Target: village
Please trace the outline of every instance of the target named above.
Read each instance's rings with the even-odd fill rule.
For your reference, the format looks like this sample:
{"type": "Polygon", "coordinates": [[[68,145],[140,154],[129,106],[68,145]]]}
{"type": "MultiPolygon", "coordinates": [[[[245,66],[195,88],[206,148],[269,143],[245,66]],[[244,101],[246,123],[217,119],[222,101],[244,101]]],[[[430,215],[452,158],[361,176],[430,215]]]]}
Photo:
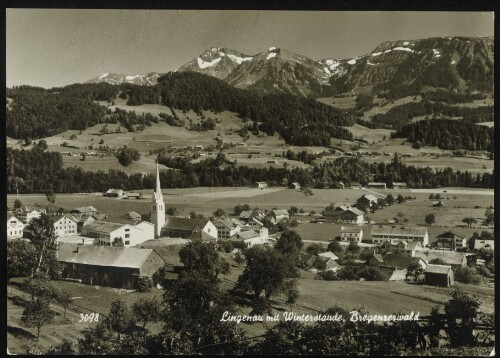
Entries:
{"type": "MultiPolygon", "coordinates": [[[[476,267],[484,271],[485,262],[494,250],[494,237],[484,230],[481,236],[464,236],[450,229],[429,236],[428,226],[405,225],[405,218],[380,224],[369,219],[367,214],[396,202],[412,199],[408,197],[377,194],[376,189],[386,189],[386,183],[369,183],[365,189],[368,194],[362,194],[355,203],[333,203],[321,213],[301,213],[294,209],[253,210],[247,205],[240,208],[239,212],[227,216],[223,210],[210,218],[167,215],[157,164],[156,186],[152,196],[149,216],[132,211],[118,217],[102,212],[94,206],[77,207],[62,213],[62,208],[52,212],[40,207],[24,206],[7,213],[7,240],[22,238],[25,229],[33,219],[45,214],[50,216],[58,243],[57,260],[63,265],[62,279],[135,290],[139,277],[144,276],[155,280],[154,284],[159,284],[166,265],[173,266],[176,262],[167,262],[156,252],[158,247],[182,244],[195,240],[214,242],[232,255],[244,255],[245,249],[258,245],[273,246],[283,231],[305,225],[331,225],[330,237],[304,241],[307,245],[298,257],[296,265],[325,279],[344,280],[361,279],[402,282],[420,280],[426,284],[446,287],[454,285],[456,268],[476,267]],[[368,268],[377,272],[375,278],[346,275],[346,267],[359,269],[368,268]]],[[[126,193],[120,189],[111,189],[102,195],[111,198],[124,200],[144,198],[142,193],[126,193]]],[[[268,183],[256,182],[255,187],[265,191],[268,183]]],[[[393,188],[404,188],[406,183],[393,183],[393,188]]],[[[299,183],[291,183],[292,190],[301,190],[299,183]]],[[[432,206],[443,206],[443,201],[432,201],[432,206]]],[[[481,280],[492,281],[486,274],[481,280]]],[[[353,187],[361,187],[356,182],[353,187]]]]}

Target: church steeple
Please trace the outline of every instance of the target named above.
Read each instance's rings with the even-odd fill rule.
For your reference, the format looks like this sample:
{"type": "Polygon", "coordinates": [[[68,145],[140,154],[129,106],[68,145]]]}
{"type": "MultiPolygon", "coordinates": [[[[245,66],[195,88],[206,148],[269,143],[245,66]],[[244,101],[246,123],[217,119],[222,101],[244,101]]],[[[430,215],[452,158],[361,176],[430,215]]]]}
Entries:
{"type": "Polygon", "coordinates": [[[165,205],[162,194],[161,190],[160,181],[158,159],[156,162],[156,186],[152,196],[152,205],[151,218],[152,222],[155,226],[155,237],[157,238],[161,236],[161,230],[165,223],[165,205]]]}

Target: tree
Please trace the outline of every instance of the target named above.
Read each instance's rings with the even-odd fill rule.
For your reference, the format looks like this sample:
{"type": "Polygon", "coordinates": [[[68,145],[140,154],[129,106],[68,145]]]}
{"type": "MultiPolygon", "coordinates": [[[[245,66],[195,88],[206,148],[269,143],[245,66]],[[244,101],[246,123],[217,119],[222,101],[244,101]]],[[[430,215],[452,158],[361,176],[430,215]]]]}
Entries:
{"type": "Polygon", "coordinates": [[[133,161],[137,161],[140,160],[141,156],[139,152],[136,149],[124,147],[118,151],[117,156],[118,160],[121,165],[126,166],[130,165],[133,161]]]}
{"type": "Polygon", "coordinates": [[[263,292],[264,294],[264,299],[267,303],[271,297],[281,292],[286,286],[288,280],[296,276],[296,271],[291,262],[284,255],[270,247],[264,246],[256,245],[246,250],[245,255],[247,261],[247,265],[241,275],[239,276],[236,288],[245,291],[249,291],[253,293],[255,300],[259,300],[263,292]]]}
{"type": "Polygon", "coordinates": [[[364,279],[367,281],[380,281],[384,280],[384,277],[380,271],[380,269],[373,267],[365,267],[359,271],[358,274],[359,277],[364,279]]]}
{"type": "Polygon", "coordinates": [[[325,269],[326,269],[326,262],[322,260],[320,256],[317,256],[314,261],[312,266],[318,270],[321,271],[325,269]]]}
{"type": "Polygon", "coordinates": [[[137,280],[136,287],[138,292],[149,292],[150,290],[153,286],[153,281],[151,277],[147,276],[141,276],[137,278],[137,280]]]}
{"type": "Polygon", "coordinates": [[[285,230],[280,237],[276,242],[275,247],[276,250],[285,255],[294,255],[298,253],[298,252],[303,246],[302,238],[300,236],[295,230],[285,230]]]}
{"type": "Polygon", "coordinates": [[[358,242],[353,240],[353,241],[350,242],[346,250],[346,251],[354,253],[358,253],[360,250],[360,246],[359,248],[358,242]]]}
{"type": "Polygon", "coordinates": [[[225,274],[230,272],[230,264],[223,258],[219,254],[217,250],[216,244],[212,242],[204,243],[200,240],[198,241],[193,241],[183,246],[179,253],[180,260],[183,264],[186,271],[197,271],[211,278],[217,278],[219,274],[225,274]]]}
{"type": "Polygon", "coordinates": [[[251,210],[250,206],[247,204],[242,204],[244,205],[239,204],[234,207],[234,212],[236,216],[238,216],[240,215],[242,211],[247,211],[251,210]]]}
{"type": "Polygon", "coordinates": [[[39,140],[36,146],[36,149],[38,149],[42,151],[46,150],[48,147],[47,142],[45,140],[41,139],[42,140],[39,140]]]}
{"type": "Polygon", "coordinates": [[[475,321],[477,317],[480,304],[477,298],[466,293],[460,289],[456,289],[451,293],[452,298],[445,304],[445,313],[447,325],[446,331],[450,339],[451,346],[457,347],[467,345],[472,345],[474,342],[474,333],[475,321]]]}
{"type": "Polygon", "coordinates": [[[151,298],[142,298],[140,299],[132,305],[132,312],[136,320],[143,323],[143,328],[145,328],[148,322],[157,322],[160,318],[160,312],[159,308],[161,303],[154,297],[151,298]]]}
{"type": "Polygon", "coordinates": [[[487,208],[489,209],[486,209],[485,214],[486,219],[484,220],[484,224],[488,226],[493,224],[494,222],[494,213],[492,209],[491,208],[487,208]]]}
{"type": "Polygon", "coordinates": [[[14,204],[14,210],[22,208],[23,204],[22,203],[19,199],[15,199],[14,204]]]}
{"type": "Polygon", "coordinates": [[[170,208],[167,208],[166,213],[167,215],[171,216],[175,216],[177,213],[177,209],[172,207],[168,207],[170,208]]]}
{"type": "Polygon", "coordinates": [[[121,237],[117,237],[113,240],[112,245],[112,246],[117,247],[124,247],[124,243],[122,238],[121,237]]]}
{"type": "Polygon", "coordinates": [[[51,189],[46,190],[45,193],[46,198],[48,202],[54,204],[56,200],[56,196],[53,189],[49,188],[51,189]]]}
{"type": "Polygon", "coordinates": [[[443,259],[438,257],[438,258],[431,259],[429,262],[429,264],[444,265],[446,265],[446,263],[443,259]]]}
{"type": "Polygon", "coordinates": [[[426,215],[424,219],[425,223],[430,226],[431,225],[436,222],[435,218],[435,214],[434,213],[430,213],[426,215]]]}
{"type": "Polygon", "coordinates": [[[299,211],[297,207],[295,206],[291,206],[289,210],[290,215],[296,215],[299,211]]]}
{"type": "Polygon", "coordinates": [[[477,220],[475,218],[469,217],[467,217],[463,219],[462,222],[467,224],[468,227],[471,227],[472,225],[477,223],[477,220]]]}
{"type": "Polygon", "coordinates": [[[76,355],[77,353],[72,342],[65,338],[64,337],[60,344],[56,345],[55,347],[51,346],[46,354],[51,355],[66,355],[64,356],[72,355],[76,355]]]}
{"type": "Polygon", "coordinates": [[[399,194],[396,199],[396,200],[398,203],[402,203],[406,201],[406,199],[400,194],[399,194]]]}
{"type": "Polygon", "coordinates": [[[395,201],[395,200],[392,194],[388,194],[385,200],[386,200],[386,201],[388,205],[393,205],[395,201]]]}
{"type": "Polygon", "coordinates": [[[323,246],[317,243],[313,243],[306,248],[306,252],[309,254],[313,255],[317,255],[323,252],[324,252],[324,250],[323,246]]]}
{"type": "Polygon", "coordinates": [[[474,268],[466,266],[467,267],[458,267],[454,268],[454,277],[456,281],[469,284],[475,284],[479,283],[480,280],[478,276],[477,277],[477,272],[474,268]]]}
{"type": "Polygon", "coordinates": [[[238,251],[235,255],[234,259],[235,261],[238,265],[238,266],[242,266],[241,265],[244,261],[245,263],[245,259],[243,255],[238,251]]]}
{"type": "Polygon", "coordinates": [[[29,327],[37,327],[37,340],[39,340],[40,333],[40,329],[44,326],[52,322],[55,315],[55,312],[50,309],[48,303],[44,302],[39,299],[35,301],[27,303],[26,307],[22,313],[21,322],[24,326],[29,327]]]}
{"type": "Polygon", "coordinates": [[[7,275],[8,279],[15,277],[23,277],[31,275],[33,273],[34,263],[35,265],[34,259],[36,256],[36,251],[34,245],[29,242],[19,239],[15,239],[17,240],[7,241],[7,275]]]}
{"type": "Polygon", "coordinates": [[[95,328],[90,328],[83,332],[83,338],[79,338],[78,345],[79,354],[92,355],[106,355],[113,354],[114,346],[114,340],[111,332],[107,328],[105,322],[98,322],[95,328]]]}
{"type": "Polygon", "coordinates": [[[434,194],[430,194],[429,196],[429,200],[434,200],[435,198],[434,194]]]}
{"type": "Polygon", "coordinates": [[[330,241],[327,247],[328,250],[334,253],[337,253],[342,252],[342,248],[340,244],[337,240],[330,240],[330,241]]]}
{"type": "Polygon", "coordinates": [[[52,257],[50,254],[51,250],[54,253],[57,248],[56,236],[53,223],[50,217],[46,214],[42,214],[40,217],[32,219],[29,224],[25,227],[24,234],[27,239],[35,246],[36,252],[36,260],[33,267],[32,276],[38,274],[42,267],[46,267],[46,273],[48,273],[50,265],[48,263],[52,257]]]}
{"type": "Polygon", "coordinates": [[[66,291],[62,291],[56,298],[57,303],[59,303],[64,309],[64,317],[66,317],[66,311],[68,306],[72,303],[72,299],[71,295],[67,292],[66,291]]]}
{"type": "Polygon", "coordinates": [[[226,216],[226,214],[224,210],[220,208],[216,209],[213,213],[213,216],[217,218],[221,218],[226,216]]]}
{"type": "Polygon", "coordinates": [[[121,334],[129,330],[134,323],[133,317],[130,312],[124,300],[120,298],[115,298],[111,304],[110,311],[107,318],[107,322],[110,328],[117,333],[119,340],[121,334]]]}
{"type": "Polygon", "coordinates": [[[407,271],[407,277],[412,276],[414,277],[414,281],[417,281],[420,275],[423,274],[423,270],[421,266],[416,262],[413,262],[409,264],[406,269],[407,271]]]}

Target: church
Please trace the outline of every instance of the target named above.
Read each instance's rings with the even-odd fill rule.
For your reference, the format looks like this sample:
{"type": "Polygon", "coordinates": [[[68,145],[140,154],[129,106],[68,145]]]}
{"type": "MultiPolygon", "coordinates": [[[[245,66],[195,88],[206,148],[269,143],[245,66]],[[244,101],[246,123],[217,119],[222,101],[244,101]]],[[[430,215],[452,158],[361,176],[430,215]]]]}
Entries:
{"type": "Polygon", "coordinates": [[[170,217],[166,218],[166,209],[165,204],[161,190],[159,171],[158,160],[156,166],[156,186],[152,196],[151,213],[151,221],[154,225],[155,238],[166,237],[193,239],[198,238],[204,241],[216,241],[218,236],[216,226],[208,219],[200,219],[176,217],[170,217]]]}

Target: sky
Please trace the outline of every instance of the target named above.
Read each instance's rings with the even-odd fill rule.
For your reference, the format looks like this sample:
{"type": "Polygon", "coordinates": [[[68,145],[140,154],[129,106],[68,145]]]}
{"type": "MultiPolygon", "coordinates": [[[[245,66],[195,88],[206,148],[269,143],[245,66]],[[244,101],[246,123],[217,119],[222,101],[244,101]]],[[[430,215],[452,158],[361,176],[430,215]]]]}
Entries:
{"type": "Polygon", "coordinates": [[[327,58],[348,58],[370,53],[380,42],[443,36],[494,36],[494,13],[464,12],[365,12],[317,11],[152,10],[19,9],[6,9],[6,78],[8,87],[24,84],[46,87],[51,87],[86,81],[107,72],[129,74],[172,71],[191,60],[210,47],[226,47],[251,55],[264,51],[273,46],[301,54],[315,60],[327,58]]]}

